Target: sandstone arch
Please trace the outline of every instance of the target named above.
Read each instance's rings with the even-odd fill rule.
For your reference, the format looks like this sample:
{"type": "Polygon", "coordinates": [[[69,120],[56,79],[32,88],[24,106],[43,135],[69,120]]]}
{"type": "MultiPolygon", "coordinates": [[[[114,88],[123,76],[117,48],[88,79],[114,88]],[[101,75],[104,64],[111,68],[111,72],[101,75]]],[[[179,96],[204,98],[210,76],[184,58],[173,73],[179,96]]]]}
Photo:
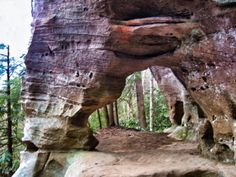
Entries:
{"type": "Polygon", "coordinates": [[[23,141],[28,145],[28,150],[36,150],[32,147],[47,150],[93,149],[97,143],[87,125],[87,117],[96,109],[115,100],[120,94],[124,86],[125,78],[134,71],[142,70],[150,66],[156,65],[170,67],[189,92],[194,100],[202,109],[213,127],[215,144],[220,144],[219,139],[223,138],[228,143],[235,143],[235,127],[232,128],[235,110],[236,99],[235,80],[236,73],[235,69],[236,37],[235,21],[236,7],[231,8],[219,6],[218,1],[184,0],[144,0],[121,1],[109,0],[36,0],[35,3],[32,41],[26,58],[27,74],[24,80],[24,87],[22,92],[23,106],[26,113],[26,121],[23,141]]]}

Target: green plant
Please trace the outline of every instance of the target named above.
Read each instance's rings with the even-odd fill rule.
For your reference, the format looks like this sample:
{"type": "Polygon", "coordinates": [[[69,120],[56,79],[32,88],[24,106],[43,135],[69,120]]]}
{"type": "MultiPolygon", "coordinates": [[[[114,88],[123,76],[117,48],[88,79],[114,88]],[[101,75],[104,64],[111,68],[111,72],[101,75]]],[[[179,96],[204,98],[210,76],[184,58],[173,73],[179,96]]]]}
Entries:
{"type": "Polygon", "coordinates": [[[0,43],[0,49],[6,50],[7,54],[0,53],[0,74],[1,78],[5,78],[7,79],[4,81],[1,79],[0,82],[1,83],[0,88],[0,144],[0,176],[11,176],[18,167],[19,165],[19,153],[23,146],[21,140],[23,129],[23,119],[24,115],[23,115],[20,102],[21,80],[21,76],[24,71],[23,63],[22,56],[20,59],[10,58],[10,47],[0,43]]]}
{"type": "MultiPolygon", "coordinates": [[[[93,133],[96,133],[97,131],[100,127],[98,118],[97,111],[94,112],[94,113],[90,115],[88,123],[90,128],[92,129],[93,133]]],[[[104,128],[106,127],[106,122],[105,117],[103,111],[100,111],[101,117],[101,121],[103,129],[104,128]]]]}
{"type": "MultiPolygon", "coordinates": [[[[136,99],[135,80],[135,74],[133,74],[126,78],[126,85],[122,93],[121,97],[117,100],[118,102],[118,109],[120,121],[120,126],[128,128],[131,128],[140,129],[140,124],[139,120],[137,116],[137,103],[136,99]]],[[[154,89],[154,98],[153,102],[154,106],[153,112],[154,110],[154,131],[161,132],[165,129],[171,126],[171,122],[169,120],[168,109],[164,97],[157,86],[155,86],[154,89]]],[[[149,111],[150,97],[148,88],[144,88],[147,90],[144,93],[144,100],[147,123],[148,126],[146,130],[149,130],[149,111]]],[[[96,112],[95,112],[90,116],[89,121],[90,126],[95,133],[98,130],[99,126],[98,117],[96,112]]],[[[103,127],[106,127],[105,115],[104,115],[103,111],[99,111],[101,112],[102,123],[103,127]]]]}
{"type": "Polygon", "coordinates": [[[23,135],[23,126],[24,116],[23,112],[21,108],[20,100],[21,82],[21,78],[18,77],[11,80],[11,94],[10,98],[12,103],[11,105],[12,119],[12,125],[13,151],[13,155],[9,154],[7,150],[7,140],[6,129],[7,125],[6,118],[6,105],[7,95],[5,95],[4,88],[2,88],[2,91],[0,95],[0,119],[1,123],[0,136],[1,140],[0,147],[0,175],[4,176],[4,174],[6,175],[10,172],[8,171],[12,171],[14,172],[19,166],[20,156],[20,152],[24,147],[22,143],[21,139],[23,135]],[[11,158],[13,159],[13,163],[11,169],[8,165],[11,158]]]}
{"type": "Polygon", "coordinates": [[[122,127],[129,128],[140,129],[140,127],[139,122],[137,118],[132,118],[126,119],[128,118],[122,118],[124,119],[120,119],[120,124],[122,127]]]}

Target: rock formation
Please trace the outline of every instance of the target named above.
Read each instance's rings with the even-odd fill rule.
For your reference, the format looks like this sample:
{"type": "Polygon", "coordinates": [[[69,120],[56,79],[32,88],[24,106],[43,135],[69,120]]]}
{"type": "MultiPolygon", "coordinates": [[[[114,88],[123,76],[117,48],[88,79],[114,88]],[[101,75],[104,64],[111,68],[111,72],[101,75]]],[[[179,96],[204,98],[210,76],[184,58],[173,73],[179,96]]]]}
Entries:
{"type": "MultiPolygon", "coordinates": [[[[235,140],[236,128],[236,90],[235,86],[236,66],[236,31],[235,27],[236,21],[236,15],[235,0],[211,0],[205,1],[197,0],[82,0],[35,0],[33,15],[34,16],[32,41],[26,59],[27,74],[24,79],[22,94],[24,108],[26,115],[25,131],[23,140],[26,144],[28,150],[23,155],[26,160],[28,155],[39,149],[47,152],[63,150],[64,151],[80,149],[92,149],[98,144],[87,125],[87,120],[90,114],[98,108],[112,102],[120,96],[125,83],[125,78],[132,73],[156,65],[169,67],[184,86],[196,103],[203,111],[206,117],[200,129],[200,147],[203,153],[212,158],[226,162],[231,162],[235,161],[236,144],[235,140]]],[[[43,169],[45,161],[49,155],[41,156],[34,154],[34,158],[44,158],[37,167],[39,172],[43,169]]]]}
{"type": "Polygon", "coordinates": [[[218,163],[200,156],[198,151],[196,142],[179,141],[169,138],[164,134],[115,128],[100,129],[96,135],[100,143],[97,148],[99,152],[77,151],[69,151],[61,152],[55,151],[48,153],[42,150],[28,154],[23,163],[21,164],[22,170],[18,170],[16,175],[21,176],[57,177],[98,177],[102,176],[107,177],[185,177],[235,177],[235,166],[218,163]],[[35,166],[38,168],[31,168],[35,166]]]}
{"type": "Polygon", "coordinates": [[[165,130],[166,133],[170,133],[169,136],[180,140],[188,139],[189,140],[196,140],[198,135],[198,130],[201,119],[205,118],[204,114],[200,107],[194,101],[191,97],[189,93],[183,85],[178,79],[175,75],[170,68],[155,66],[150,68],[152,73],[160,88],[160,90],[163,94],[167,103],[169,112],[169,118],[173,126],[165,130]]]}
{"type": "Polygon", "coordinates": [[[186,125],[191,118],[191,123],[196,124],[199,122],[199,116],[203,118],[204,116],[200,111],[198,107],[191,97],[188,92],[183,85],[178,79],[175,75],[170,68],[168,68],[155,66],[151,68],[152,73],[159,86],[162,93],[163,93],[168,105],[169,113],[169,117],[172,124],[174,126],[182,125],[186,125]]]}

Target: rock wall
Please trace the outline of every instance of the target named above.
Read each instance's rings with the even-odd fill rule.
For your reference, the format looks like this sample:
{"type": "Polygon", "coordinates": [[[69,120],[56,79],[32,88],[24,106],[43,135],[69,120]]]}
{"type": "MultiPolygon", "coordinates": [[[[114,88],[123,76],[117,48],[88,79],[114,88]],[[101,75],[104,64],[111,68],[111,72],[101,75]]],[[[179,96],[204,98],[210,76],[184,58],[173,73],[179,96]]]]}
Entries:
{"type": "Polygon", "coordinates": [[[125,83],[125,78],[132,73],[156,65],[170,67],[196,103],[200,106],[207,118],[201,129],[200,141],[202,152],[216,159],[229,162],[234,162],[236,127],[236,97],[235,80],[236,72],[235,68],[236,36],[236,9],[233,1],[173,0],[118,0],[35,0],[33,15],[34,15],[32,41],[26,59],[27,74],[24,79],[22,94],[24,108],[26,115],[25,131],[23,140],[27,146],[27,151],[45,150],[49,152],[57,150],[86,149],[93,149],[98,143],[87,126],[88,116],[99,107],[112,102],[120,96],[125,83]]]}
{"type": "Polygon", "coordinates": [[[183,85],[178,79],[175,75],[170,68],[155,66],[150,68],[152,69],[151,70],[153,75],[159,86],[161,91],[164,95],[165,99],[166,99],[169,111],[169,117],[172,124],[175,127],[179,125],[187,126],[188,123],[194,124],[198,124],[200,118],[204,118],[204,115],[200,108],[194,101],[186,89],[183,85]]]}
{"type": "Polygon", "coordinates": [[[154,66],[150,68],[153,75],[159,86],[160,90],[163,94],[167,103],[169,112],[169,118],[173,126],[165,130],[166,133],[170,133],[169,136],[180,140],[184,140],[186,139],[196,141],[197,139],[199,126],[200,122],[202,122],[204,118],[206,118],[202,110],[198,104],[194,100],[184,86],[179,80],[170,68],[157,66],[154,66]]]}

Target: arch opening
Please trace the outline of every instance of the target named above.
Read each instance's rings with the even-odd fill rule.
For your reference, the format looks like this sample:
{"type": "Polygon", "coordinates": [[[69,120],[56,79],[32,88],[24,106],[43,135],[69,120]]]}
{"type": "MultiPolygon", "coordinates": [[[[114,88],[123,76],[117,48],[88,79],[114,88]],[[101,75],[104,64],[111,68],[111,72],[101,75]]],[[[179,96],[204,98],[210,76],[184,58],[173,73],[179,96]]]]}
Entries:
{"type": "Polygon", "coordinates": [[[128,76],[126,80],[126,84],[121,95],[117,100],[112,103],[105,106],[94,112],[90,117],[90,125],[95,132],[97,128],[102,127],[120,126],[126,128],[130,128],[140,130],[150,130],[150,117],[153,116],[153,125],[155,130],[161,132],[166,128],[170,127],[169,115],[166,100],[164,96],[154,78],[149,70],[143,70],[145,71],[135,73],[128,76]],[[113,124],[109,122],[110,117],[113,117],[113,124]],[[145,119],[145,123],[141,123],[141,119],[145,119]],[[100,121],[104,125],[98,125],[100,121]],[[95,122],[93,125],[93,120],[95,122]],[[113,111],[110,110],[113,109],[113,111]]]}

